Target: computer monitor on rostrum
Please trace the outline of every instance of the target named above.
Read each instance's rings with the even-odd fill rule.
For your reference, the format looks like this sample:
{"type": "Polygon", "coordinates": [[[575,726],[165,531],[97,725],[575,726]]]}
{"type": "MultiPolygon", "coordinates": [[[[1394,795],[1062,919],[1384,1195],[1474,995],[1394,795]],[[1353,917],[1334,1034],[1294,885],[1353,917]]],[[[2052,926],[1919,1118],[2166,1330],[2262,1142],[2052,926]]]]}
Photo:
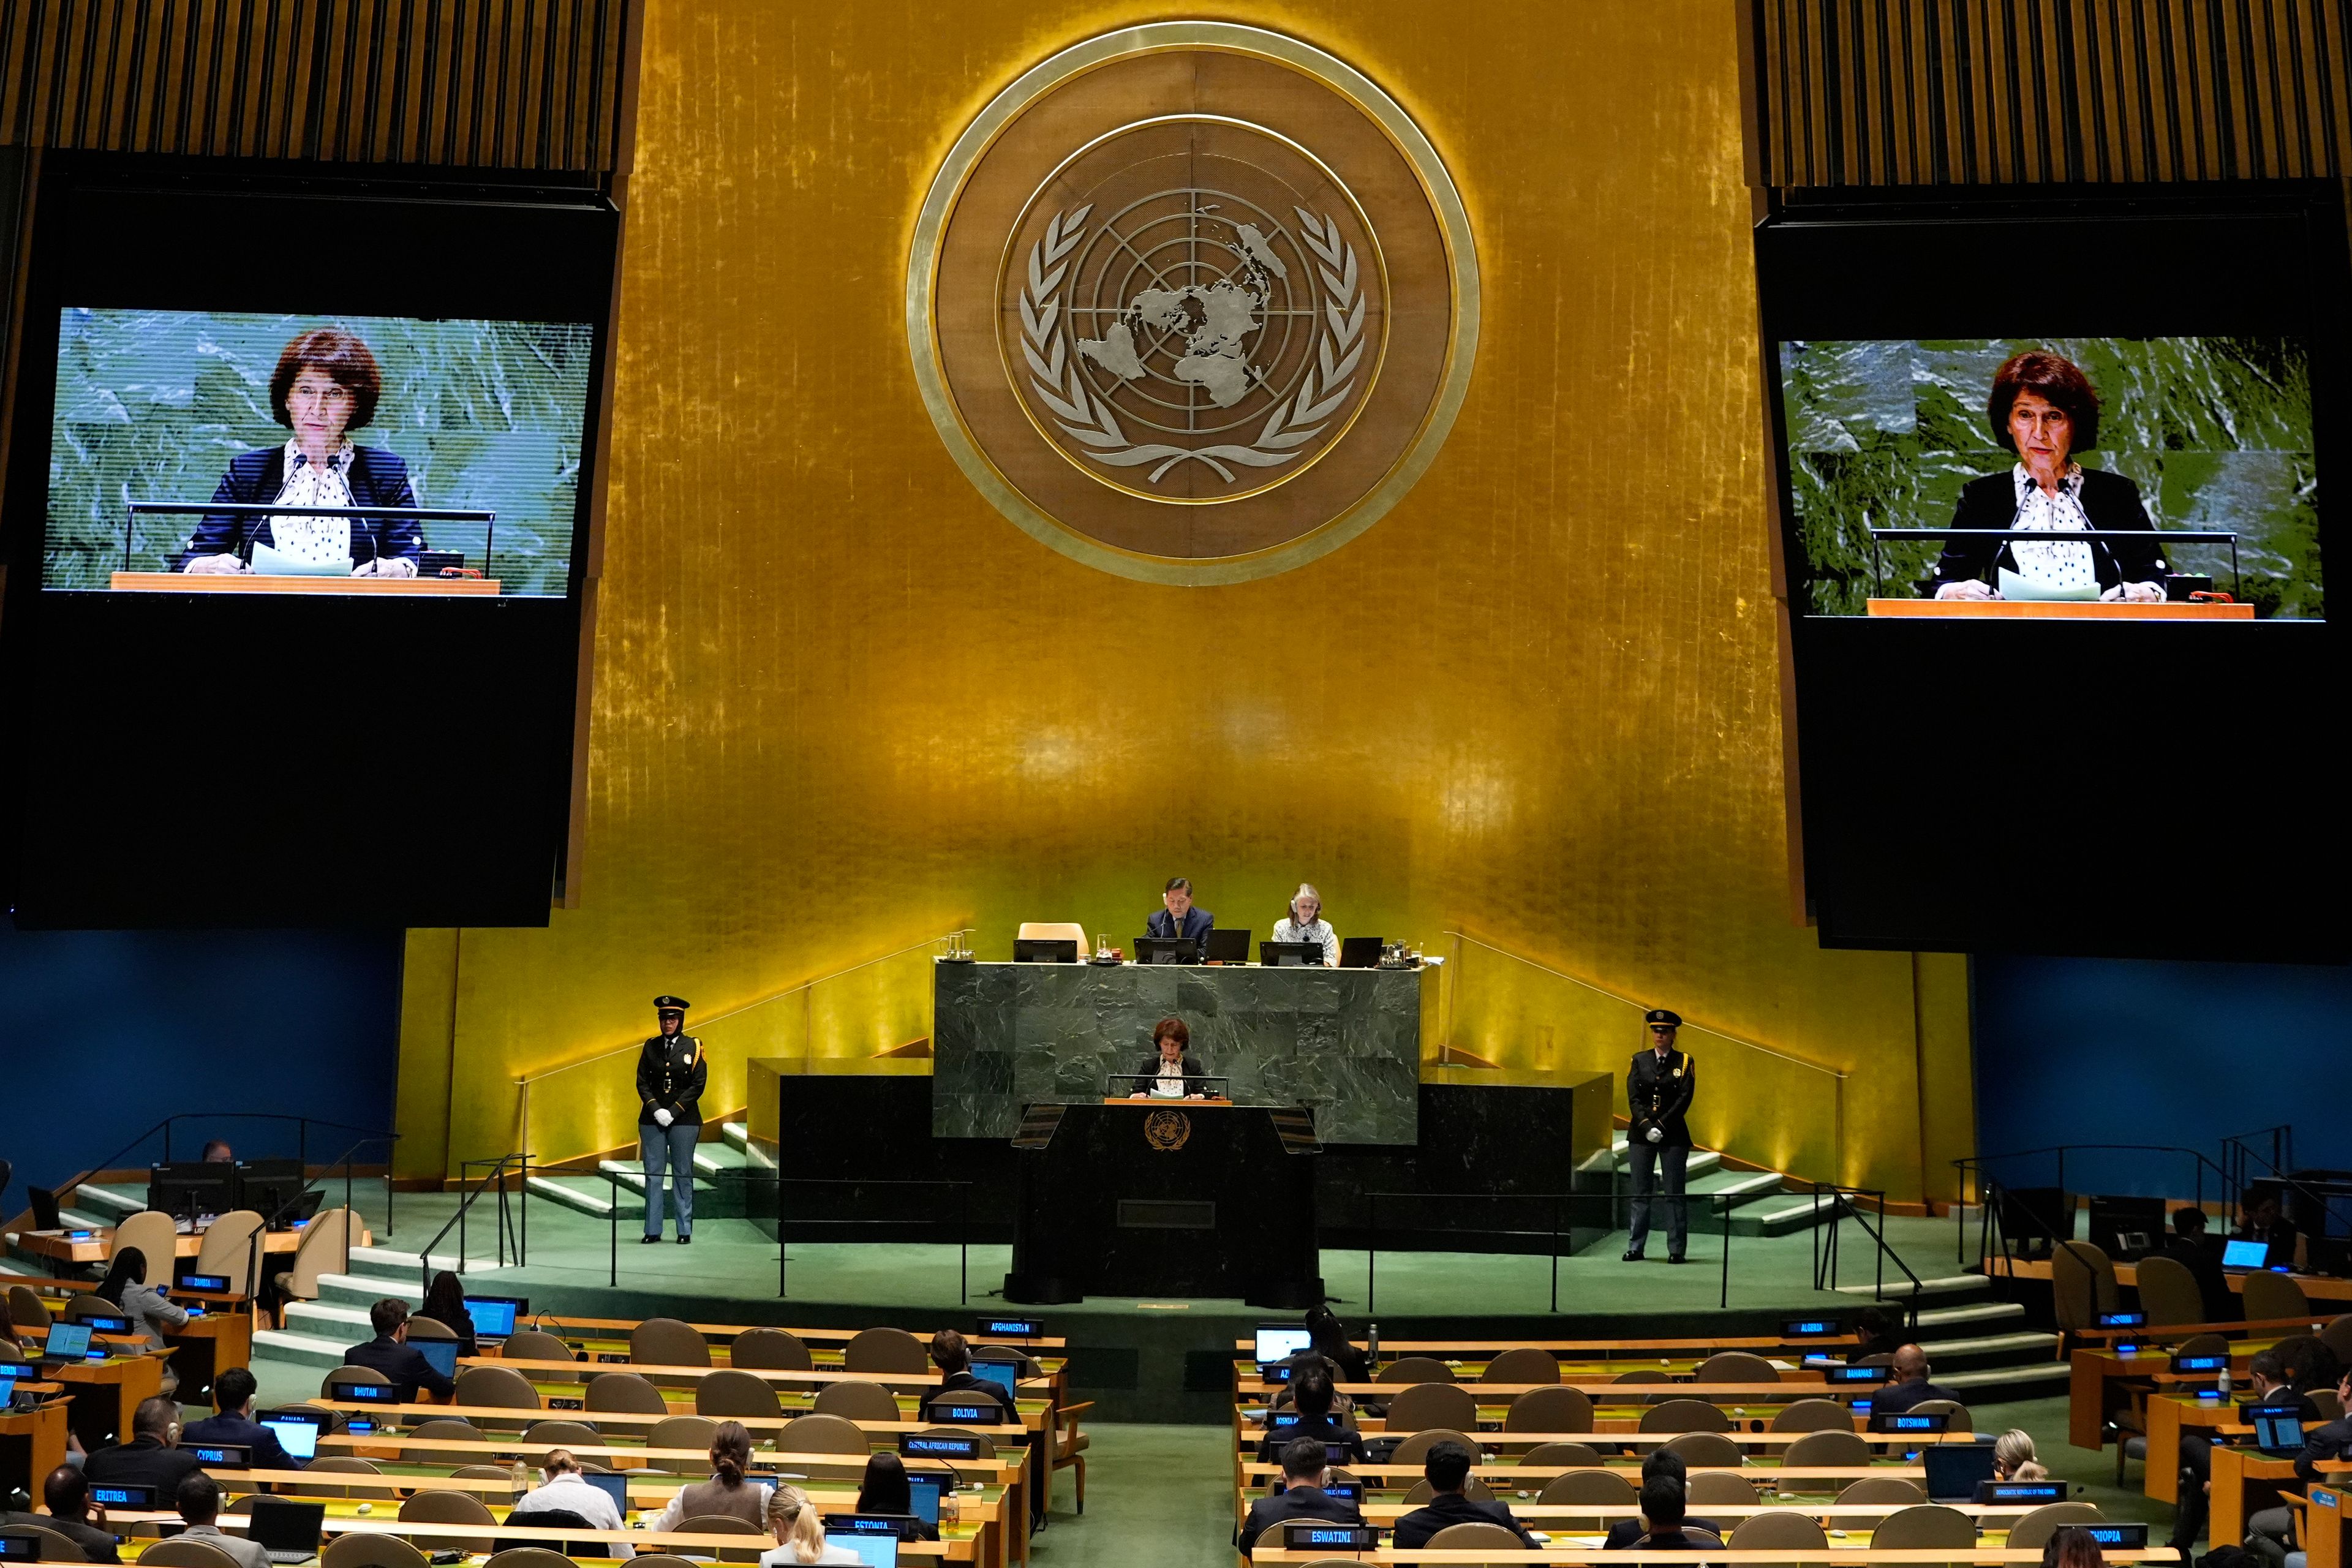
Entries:
{"type": "Polygon", "coordinates": [[[1146,935],[1136,938],[1134,943],[1138,962],[1141,963],[1193,963],[1199,961],[1198,945],[1193,939],[1176,937],[1157,937],[1146,935]]]}
{"type": "Polygon", "coordinates": [[[152,1164],[146,1207],[171,1215],[175,1221],[193,1222],[223,1215],[237,1207],[236,1167],[223,1162],[177,1162],[152,1164]]]}

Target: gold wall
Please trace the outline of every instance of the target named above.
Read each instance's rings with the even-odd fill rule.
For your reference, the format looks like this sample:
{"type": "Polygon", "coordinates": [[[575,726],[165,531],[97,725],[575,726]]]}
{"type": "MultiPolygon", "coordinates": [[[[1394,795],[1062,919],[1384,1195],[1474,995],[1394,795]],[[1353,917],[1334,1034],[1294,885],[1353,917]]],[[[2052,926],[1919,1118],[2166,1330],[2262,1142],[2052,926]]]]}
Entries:
{"type": "MultiPolygon", "coordinates": [[[[452,965],[415,963],[401,1107],[412,1156],[456,1161],[511,1146],[517,1076],[593,1055],[648,1031],[658,991],[725,1010],[966,923],[1001,956],[1019,919],[1069,919],[1129,938],[1179,870],[1223,923],[1268,929],[1300,877],[1318,882],[1339,930],[1441,943],[1449,927],[1720,1031],[1850,1072],[1841,1176],[1916,1198],[1927,1160],[1968,1134],[1965,997],[1951,961],[1822,950],[1790,920],[1780,705],[1734,5],[1341,0],[1202,8],[1040,0],[778,6],[656,2],[646,15],[624,269],[581,906],[540,931],[466,931],[452,965]],[[982,103],[1045,55],[1113,26],[1190,14],[1282,28],[1349,59],[1404,103],[1444,155],[1475,221],[1486,306],[1477,368],[1453,438],[1416,489],[1363,537],[1322,561],[1258,584],[1187,590],[1092,572],[1034,542],[971,489],[933,433],[913,384],[900,311],[911,221],[938,159],[982,103]]],[[[1463,991],[1481,1051],[1513,1066],[1622,1065],[1639,1029],[1463,991]]],[[[1777,1147],[1770,1095],[1727,1071],[1707,1080],[1734,1146],[1777,1147]]],[[[599,1121],[534,1101],[540,1153],[620,1141],[599,1121]]]]}

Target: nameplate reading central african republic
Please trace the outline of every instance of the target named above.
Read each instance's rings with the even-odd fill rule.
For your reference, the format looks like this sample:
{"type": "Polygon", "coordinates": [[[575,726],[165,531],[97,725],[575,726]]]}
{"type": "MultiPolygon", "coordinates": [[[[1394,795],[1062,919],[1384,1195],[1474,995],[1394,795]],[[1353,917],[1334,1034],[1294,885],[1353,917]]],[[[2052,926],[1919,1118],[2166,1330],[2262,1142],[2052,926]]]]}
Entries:
{"type": "Polygon", "coordinates": [[[940,170],[919,222],[907,299],[917,374],[943,439],[982,493],[1017,524],[1065,553],[1133,578],[1191,583],[1249,580],[1313,559],[1360,533],[1411,487],[1442,442],[1465,390],[1476,332],[1477,271],[1459,200],[1433,150],[1392,100],[1345,64],[1284,36],[1223,24],[1168,23],[1130,29],[1066,50],[1021,78],[974,121],[940,170]]]}

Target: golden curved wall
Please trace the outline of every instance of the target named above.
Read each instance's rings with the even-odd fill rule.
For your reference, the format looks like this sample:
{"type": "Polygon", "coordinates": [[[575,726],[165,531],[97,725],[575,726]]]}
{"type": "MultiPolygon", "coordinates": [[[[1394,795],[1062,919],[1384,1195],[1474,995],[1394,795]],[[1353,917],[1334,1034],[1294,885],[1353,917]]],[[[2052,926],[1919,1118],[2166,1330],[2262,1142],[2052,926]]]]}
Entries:
{"type": "MultiPolygon", "coordinates": [[[[1177,11],[1139,4],[984,0],[813,7],[655,2],[646,16],[622,296],[581,905],[541,930],[417,934],[401,1115],[428,1164],[509,1148],[518,1075],[594,1054],[647,1031],[657,991],[730,1009],[961,924],[999,954],[1021,918],[1064,919],[1131,937],[1168,874],[1186,872],[1223,923],[1269,928],[1298,878],[1319,882],[1339,929],[1438,942],[1447,927],[1794,1056],[1850,1069],[1840,1175],[1909,1198],[1968,1122],[1964,1000],[1948,961],[1822,950],[1790,920],[1780,720],[1733,5],[1331,0],[1177,11]],[[1356,64],[1405,104],[1446,158],[1475,222],[1486,300],[1479,362],[1454,435],[1416,489],[1364,536],[1324,560],[1265,582],[1206,589],[1147,585],[1093,572],[1031,541],[973,492],[934,435],[913,384],[899,306],[911,222],[938,159],[981,103],[1047,53],[1118,24],[1205,15],[1290,31],[1356,64]]],[[[1622,1066],[1636,1031],[1544,1021],[1539,990],[1459,997],[1476,1049],[1516,1066],[1622,1066]]],[[[1776,1110],[1727,1071],[1712,1079],[1734,1138],[1768,1147],[1776,1110]]]]}

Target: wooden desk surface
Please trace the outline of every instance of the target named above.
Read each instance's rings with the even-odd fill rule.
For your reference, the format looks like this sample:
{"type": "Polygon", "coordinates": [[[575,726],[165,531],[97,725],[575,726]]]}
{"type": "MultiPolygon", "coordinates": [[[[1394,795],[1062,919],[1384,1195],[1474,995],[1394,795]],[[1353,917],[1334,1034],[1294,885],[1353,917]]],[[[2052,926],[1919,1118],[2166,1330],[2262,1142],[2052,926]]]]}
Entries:
{"type": "Polygon", "coordinates": [[[2251,620],[2255,617],[2252,605],[2179,602],[2133,603],[2094,601],[2049,601],[1896,599],[1868,599],[1866,611],[1871,616],[1968,619],[2059,618],[2096,620],[2251,620]]]}
{"type": "MultiPolygon", "coordinates": [[[[337,1433],[320,1438],[320,1451],[365,1456],[410,1449],[501,1460],[527,1452],[518,1438],[473,1442],[377,1434],[337,1433]]],[[[700,1463],[708,1460],[707,1448],[677,1449],[622,1445],[566,1445],[568,1452],[591,1458],[660,1459],[700,1463]]],[[[1017,1453],[981,1459],[922,1459],[919,1463],[950,1468],[962,1474],[993,1478],[998,1484],[1008,1484],[1026,1461],[1017,1453]]],[[[754,1448],[751,1458],[759,1468],[858,1464],[856,1455],[808,1453],[754,1448]]],[[[362,1476],[349,1484],[369,1485],[362,1476]]],[[[680,1475],[683,1480],[701,1479],[697,1475],[680,1475]]]]}
{"type": "MultiPolygon", "coordinates": [[[[1986,1270],[1988,1278],[2032,1279],[2047,1282],[2052,1275],[2048,1259],[2020,1259],[2002,1255],[1988,1260],[1986,1270]]],[[[2291,1276],[2308,1300],[2352,1302],[2352,1280],[2326,1276],[2298,1274],[2291,1276]]],[[[2119,1262],[2113,1265],[2118,1285],[2137,1288],[2137,1270],[2135,1263],[2119,1262]]],[[[2229,1271],[2225,1276],[2233,1293],[2242,1294],[2245,1271],[2229,1271]]],[[[2244,1323],[2231,1326],[2244,1328],[2244,1323]]]]}
{"type": "MultiPolygon", "coordinates": [[[[575,1375],[583,1384],[605,1372],[626,1372],[648,1378],[698,1381],[719,1371],[734,1370],[768,1383],[791,1387],[819,1387],[841,1382],[863,1382],[912,1388],[937,1387],[944,1379],[940,1373],[868,1373],[830,1369],[807,1371],[655,1363],[583,1363],[568,1361],[468,1357],[458,1359],[460,1370],[480,1366],[503,1367],[522,1373],[536,1382],[558,1383],[569,1381],[559,1373],[575,1375]]],[[[1019,1379],[1015,1387],[1028,1386],[1042,1391],[1051,1386],[1051,1378],[1019,1379]]]]}
{"type": "Polygon", "coordinates": [[[497,596],[502,588],[499,580],[482,578],[362,578],[344,576],[272,575],[248,573],[225,574],[151,573],[117,571],[110,574],[110,586],[114,591],[152,591],[194,593],[335,594],[497,596]]]}
{"type": "MultiPolygon", "coordinates": [[[[1553,1546],[1538,1551],[1398,1549],[1387,1546],[1370,1552],[1350,1553],[1325,1549],[1302,1551],[1261,1547],[1251,1554],[1251,1562],[1263,1564],[1304,1564],[1348,1559],[1383,1564],[1435,1564],[1524,1563],[1657,1564],[1664,1568],[1687,1568],[1694,1557],[1690,1550],[1606,1550],[1597,1545],[1553,1546]]],[[[1755,1564],[1783,1563],[1920,1565],[1959,1563],[1991,1564],[2041,1564],[2044,1554],[2041,1549],[1977,1548],[1893,1549],[1835,1547],[1828,1549],[1704,1550],[1706,1563],[1755,1564]]],[[[2179,1562],[2179,1554],[2168,1546],[2104,1549],[2105,1563],[2179,1562]]]]}
{"type": "MultiPolygon", "coordinates": [[[[696,1414],[690,1408],[671,1410],[662,1415],[544,1407],[536,1412],[514,1407],[422,1403],[395,1405],[320,1398],[305,1402],[322,1408],[385,1419],[394,1417],[412,1423],[443,1418],[460,1419],[477,1423],[514,1423],[551,1419],[593,1422],[600,1426],[647,1426],[677,1415],[696,1414]]],[[[1021,1425],[968,1428],[1000,1441],[1015,1441],[1042,1428],[1045,1414],[1044,1405],[1023,1401],[1021,1425]]],[[[776,1431],[810,1412],[803,1411],[776,1417],[752,1416],[731,1417],[755,1434],[776,1431]]],[[[867,1430],[894,1432],[931,1430],[940,1424],[913,1421],[856,1423],[867,1430]]]]}
{"type": "MultiPolygon", "coordinates": [[[[723,1324],[691,1322],[688,1326],[709,1339],[731,1339],[752,1329],[772,1329],[793,1336],[812,1345],[845,1344],[866,1330],[843,1328],[817,1328],[758,1324],[723,1324]]],[[[595,1336],[577,1334],[576,1330],[611,1331],[620,1336],[615,1342],[625,1343],[627,1333],[641,1325],[642,1320],[585,1318],[534,1313],[529,1326],[567,1341],[591,1342],[595,1336]]],[[[1024,1350],[1034,1356],[1040,1351],[1066,1349],[1066,1338],[1055,1336],[1024,1340],[968,1334],[963,1335],[967,1344],[994,1345],[1024,1350]]],[[[928,1341],[930,1333],[917,1332],[917,1338],[928,1341]]]]}
{"type": "MultiPolygon", "coordinates": [[[[16,1233],[16,1248],[57,1261],[78,1264],[104,1263],[110,1257],[113,1227],[104,1227],[89,1232],[85,1240],[71,1239],[79,1231],[26,1231],[16,1233]]],[[[267,1255],[289,1255],[298,1250],[304,1231],[271,1231],[264,1233],[263,1252],[267,1255]]],[[[175,1257],[194,1258],[202,1251],[202,1233],[180,1234],[175,1238],[175,1257]]],[[[353,1247],[373,1246],[373,1235],[363,1228],[351,1239],[353,1247]]]]}

